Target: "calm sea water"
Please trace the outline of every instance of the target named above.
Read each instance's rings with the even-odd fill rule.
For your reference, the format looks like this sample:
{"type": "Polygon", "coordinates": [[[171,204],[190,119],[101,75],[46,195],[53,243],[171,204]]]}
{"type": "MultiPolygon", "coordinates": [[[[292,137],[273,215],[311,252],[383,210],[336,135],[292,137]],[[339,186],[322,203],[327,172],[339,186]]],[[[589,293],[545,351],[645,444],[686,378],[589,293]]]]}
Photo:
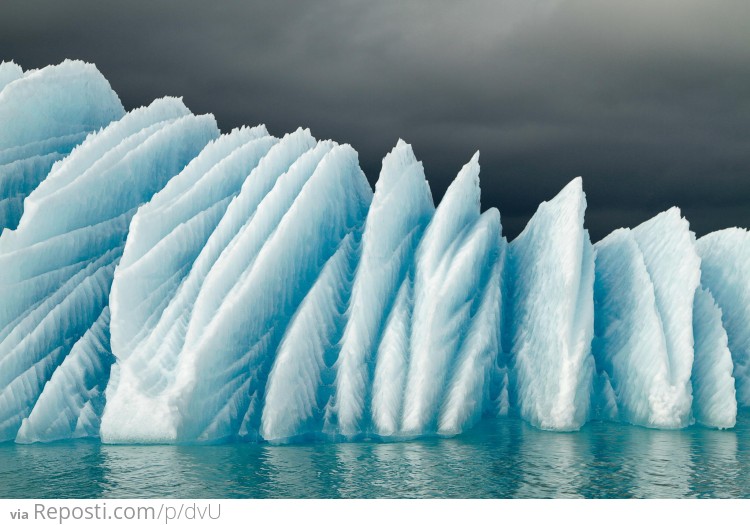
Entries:
{"type": "Polygon", "coordinates": [[[89,440],[48,445],[0,445],[0,498],[136,498],[159,497],[200,498],[414,498],[637,497],[749,497],[750,489],[750,414],[742,413],[736,430],[722,431],[694,428],[681,431],[656,431],[624,425],[594,423],[575,433],[541,432],[516,419],[486,420],[467,434],[453,439],[432,439],[395,443],[321,443],[285,446],[242,444],[211,446],[105,446],[89,440]]]}

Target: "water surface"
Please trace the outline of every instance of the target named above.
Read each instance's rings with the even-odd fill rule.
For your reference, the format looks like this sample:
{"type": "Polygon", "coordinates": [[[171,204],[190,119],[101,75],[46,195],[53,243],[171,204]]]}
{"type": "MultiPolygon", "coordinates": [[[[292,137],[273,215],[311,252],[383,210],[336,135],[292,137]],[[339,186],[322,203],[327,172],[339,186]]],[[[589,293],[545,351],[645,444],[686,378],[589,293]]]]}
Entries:
{"type": "Polygon", "coordinates": [[[259,444],[234,444],[210,446],[106,446],[93,441],[73,441],[48,445],[0,445],[0,498],[137,498],[160,497],[197,498],[449,498],[604,497],[615,498],[750,497],[750,414],[743,412],[735,430],[719,431],[695,427],[680,431],[660,431],[609,423],[590,423],[577,433],[541,432],[516,419],[485,420],[467,434],[451,439],[437,438],[395,443],[317,443],[283,446],[259,444]]]}

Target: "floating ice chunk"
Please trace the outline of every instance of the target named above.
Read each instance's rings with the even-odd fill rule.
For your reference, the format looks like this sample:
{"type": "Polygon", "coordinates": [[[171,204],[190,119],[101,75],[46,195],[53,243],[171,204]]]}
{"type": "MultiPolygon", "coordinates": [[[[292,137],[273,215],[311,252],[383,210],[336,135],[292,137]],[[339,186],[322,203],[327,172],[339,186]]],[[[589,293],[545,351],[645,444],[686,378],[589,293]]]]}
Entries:
{"type": "Polygon", "coordinates": [[[584,424],[588,415],[594,365],[591,349],[594,317],[593,301],[594,255],[587,230],[582,227],[586,202],[580,177],[571,182],[551,201],[542,203],[523,232],[510,244],[506,269],[506,345],[512,357],[511,383],[521,416],[535,426],[552,430],[576,430],[584,424]]]}
{"type": "Polygon", "coordinates": [[[728,338],[721,321],[721,311],[715,302],[709,291],[699,287],[696,291],[693,316],[693,327],[695,339],[695,358],[692,371],[693,399],[693,414],[697,422],[706,426],[720,428],[733,428],[736,422],[737,408],[735,382],[732,376],[733,366],[731,355],[728,346],[728,338]]]}
{"type": "Polygon", "coordinates": [[[416,159],[410,146],[401,140],[385,158],[367,218],[362,244],[362,256],[357,270],[346,329],[341,342],[341,351],[337,362],[336,393],[335,403],[338,421],[338,432],[349,436],[362,432],[365,425],[363,419],[375,366],[375,352],[380,342],[385,322],[394,303],[397,293],[414,261],[414,253],[426,226],[435,210],[428,184],[425,179],[422,164],[416,159]]]}
{"type": "Polygon", "coordinates": [[[478,154],[461,170],[436,211],[421,164],[403,140],[386,156],[374,196],[350,147],[316,140],[303,128],[277,140],[262,127],[237,129],[221,138],[212,116],[194,117],[179,99],[165,98],[126,114],[107,82],[91,64],[67,62],[25,74],[17,64],[0,62],[0,122],[13,124],[0,129],[0,440],[25,443],[98,436],[105,442],[212,442],[237,439],[288,442],[306,438],[406,437],[461,433],[483,416],[518,411],[523,418],[543,429],[575,430],[589,419],[619,420],[657,428],[680,428],[695,423],[725,429],[735,425],[738,406],[750,406],[750,232],[733,228],[696,240],[678,209],[672,209],[631,230],[617,230],[593,247],[583,223],[586,202],[580,179],[573,180],[555,199],[542,204],[522,234],[508,247],[495,208],[481,214],[478,154]]]}
{"type": "Polygon", "coordinates": [[[732,228],[708,234],[697,241],[698,252],[701,258],[702,283],[712,294],[722,313],[722,322],[728,337],[728,344],[733,360],[738,402],[739,406],[750,406],[750,234],[746,229],[732,228]]]}

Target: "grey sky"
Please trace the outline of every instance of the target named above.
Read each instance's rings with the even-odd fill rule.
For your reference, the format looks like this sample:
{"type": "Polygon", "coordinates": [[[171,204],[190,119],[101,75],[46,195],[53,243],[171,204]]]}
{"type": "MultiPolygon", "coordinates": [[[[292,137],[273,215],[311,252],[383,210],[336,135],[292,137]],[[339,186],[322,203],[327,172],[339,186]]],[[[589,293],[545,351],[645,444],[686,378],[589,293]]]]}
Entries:
{"type": "Polygon", "coordinates": [[[582,175],[589,202],[586,223],[596,240],[618,226],[632,226],[673,205],[680,206],[698,234],[729,226],[750,227],[750,2],[677,0],[564,0],[543,2],[536,0],[385,2],[364,1],[268,2],[133,1],[125,2],[31,0],[5,3],[0,8],[0,59],[14,59],[26,69],[75,58],[96,62],[129,109],[164,95],[180,95],[194,112],[213,112],[224,130],[242,124],[264,123],[277,136],[301,126],[310,127],[316,137],[351,143],[359,152],[361,165],[372,182],[377,178],[381,159],[401,137],[412,144],[425,169],[437,201],[459,169],[479,148],[484,207],[498,206],[507,235],[516,236],[541,201],[550,198],[573,177],[582,175]]]}

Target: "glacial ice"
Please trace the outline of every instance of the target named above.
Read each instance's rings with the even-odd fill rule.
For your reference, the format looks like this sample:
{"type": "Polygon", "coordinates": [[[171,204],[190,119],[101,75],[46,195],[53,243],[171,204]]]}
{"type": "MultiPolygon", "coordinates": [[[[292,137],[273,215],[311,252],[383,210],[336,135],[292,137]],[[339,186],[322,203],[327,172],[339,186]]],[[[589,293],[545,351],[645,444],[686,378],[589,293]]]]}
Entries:
{"type": "Polygon", "coordinates": [[[595,292],[596,314],[594,352],[598,369],[604,370],[611,381],[621,419],[630,423],[659,428],[680,428],[690,424],[692,397],[691,373],[694,355],[693,330],[693,302],[700,278],[700,260],[695,249],[695,238],[677,208],[671,208],[632,230],[618,229],[597,244],[595,292]]]}
{"type": "Polygon", "coordinates": [[[11,62],[0,64],[0,122],[4,123],[0,131],[0,232],[5,228],[15,228],[23,211],[23,201],[41,182],[49,172],[53,164],[66,156],[91,133],[122,117],[124,110],[119,99],[106,80],[93,65],[77,61],[66,61],[58,65],[23,73],[20,67],[11,62]]]}
{"type": "Polygon", "coordinates": [[[135,110],[98,133],[93,133],[62,162],[55,165],[48,176],[26,200],[25,211],[16,230],[5,230],[0,238],[0,293],[3,298],[0,310],[0,387],[0,440],[36,441],[77,435],[96,430],[101,407],[92,395],[90,408],[82,407],[80,416],[89,420],[66,430],[48,427],[49,413],[57,403],[75,405],[74,399],[50,401],[50,394],[39,400],[47,387],[68,396],[85,395],[90,377],[96,370],[109,374],[109,360],[84,359],[79,355],[87,345],[96,347],[96,337],[105,327],[93,328],[108,305],[110,286],[128,231],[130,219],[140,205],[146,202],[212,138],[218,134],[213,117],[193,117],[179,100],[157,101],[149,107],[135,110]],[[79,383],[72,386],[64,383],[78,377],[79,383]],[[74,351],[78,342],[85,347],[74,351]]]}
{"type": "Polygon", "coordinates": [[[472,359],[472,354],[484,352],[483,341],[472,334],[477,330],[485,330],[485,337],[499,342],[499,311],[487,315],[485,309],[498,310],[499,304],[482,304],[485,286],[495,273],[494,267],[501,256],[500,216],[496,209],[491,209],[480,215],[479,166],[477,153],[464,167],[448,189],[425,232],[416,254],[414,285],[414,306],[409,351],[409,363],[404,394],[401,432],[407,435],[419,435],[436,432],[449,434],[458,433],[466,421],[474,422],[476,412],[481,413],[487,396],[491,368],[498,350],[497,345],[490,349],[486,358],[472,359]],[[477,367],[472,374],[463,374],[466,360],[474,360],[477,367]],[[490,321],[489,325],[473,328],[482,321],[490,321]],[[479,399],[468,397],[478,391],[479,399]]]}
{"type": "Polygon", "coordinates": [[[588,418],[594,367],[591,345],[594,320],[593,297],[594,255],[588,233],[582,226],[586,204],[581,178],[571,181],[553,200],[541,204],[524,231],[510,245],[506,272],[507,298],[505,336],[512,363],[511,377],[519,411],[522,417],[540,428],[558,430],[577,430],[588,418]]]}
{"type": "Polygon", "coordinates": [[[695,341],[695,354],[692,373],[693,401],[693,411],[696,422],[709,427],[730,428],[736,424],[737,404],[732,358],[728,346],[728,338],[721,321],[722,313],[708,290],[700,287],[696,291],[693,316],[693,326],[695,341]]]}
{"type": "Polygon", "coordinates": [[[4,61],[0,63],[0,93],[6,85],[16,80],[20,79],[23,75],[23,69],[12,61],[8,62],[4,61]]]}
{"type": "MultiPolygon", "coordinates": [[[[306,130],[298,130],[270,148],[244,180],[242,187],[207,240],[189,272],[165,312],[167,322],[155,325],[164,334],[132,353],[121,353],[115,344],[112,350],[121,360],[102,423],[102,435],[105,440],[116,441],[144,438],[128,434],[135,430],[123,424],[120,409],[138,413],[130,417],[149,420],[150,441],[211,441],[236,436],[251,439],[258,435],[262,413],[260,404],[273,360],[287,325],[329,258],[352,241],[366,211],[371,192],[350,148],[329,142],[317,143],[306,130]],[[217,389],[201,379],[208,369],[225,388],[217,389]],[[159,339],[169,360],[162,365],[158,356],[151,355],[159,339]],[[180,404],[205,405],[206,409],[186,411],[180,404]],[[218,342],[225,350],[220,353],[214,351],[218,342]],[[163,366],[156,374],[149,368],[163,366]]],[[[273,421],[273,407],[266,407],[266,420],[273,421]]],[[[113,296],[113,320],[118,315],[113,296]]]]}
{"type": "Polygon", "coordinates": [[[18,443],[46,442],[69,438],[90,437],[98,436],[100,419],[105,404],[104,391],[108,381],[110,368],[114,359],[109,347],[109,308],[105,307],[99,317],[87,332],[73,346],[68,356],[54,372],[28,417],[23,420],[16,439],[18,443]]]}
{"type": "Polygon", "coordinates": [[[676,207],[632,229],[617,230],[593,246],[583,222],[587,201],[579,178],[538,209],[523,232],[508,245],[497,209],[481,210],[478,153],[462,168],[436,208],[422,165],[408,144],[400,140],[384,159],[374,193],[360,169],[357,154],[349,145],[316,139],[305,129],[274,138],[263,126],[238,128],[221,136],[212,115],[194,116],[180,99],[165,98],[126,113],[109,85],[92,65],[68,61],[26,74],[14,62],[0,63],[0,230],[0,356],[0,440],[27,443],[94,437],[108,443],[210,443],[232,440],[284,443],[306,439],[395,439],[463,433],[483,417],[517,415],[541,429],[570,431],[592,420],[620,421],[655,428],[683,428],[693,423],[723,429],[735,426],[738,408],[750,404],[750,233],[740,229],[723,230],[697,240],[676,207]]]}
{"type": "MultiPolygon", "coordinates": [[[[404,308],[406,289],[398,307],[397,295],[414,269],[414,253],[426,226],[434,212],[432,197],[420,162],[416,159],[410,146],[400,140],[396,147],[384,158],[382,169],[368,214],[362,241],[362,252],[353,287],[348,318],[337,363],[336,386],[336,400],[338,427],[342,435],[355,435],[362,430],[369,397],[372,413],[378,415],[373,422],[378,433],[389,435],[396,432],[404,379],[401,369],[385,371],[389,366],[385,354],[391,351],[391,346],[379,349],[386,320],[393,308],[404,308]],[[371,386],[377,365],[381,367],[379,379],[371,386]],[[395,379],[396,384],[387,384],[395,379]]],[[[402,339],[391,344],[405,346],[406,340],[402,339]]]]}
{"type": "Polygon", "coordinates": [[[750,406],[750,232],[736,227],[708,234],[697,241],[698,252],[701,258],[701,282],[710,292],[721,310],[722,324],[727,333],[729,349],[732,357],[737,393],[738,406],[750,406]]]}

